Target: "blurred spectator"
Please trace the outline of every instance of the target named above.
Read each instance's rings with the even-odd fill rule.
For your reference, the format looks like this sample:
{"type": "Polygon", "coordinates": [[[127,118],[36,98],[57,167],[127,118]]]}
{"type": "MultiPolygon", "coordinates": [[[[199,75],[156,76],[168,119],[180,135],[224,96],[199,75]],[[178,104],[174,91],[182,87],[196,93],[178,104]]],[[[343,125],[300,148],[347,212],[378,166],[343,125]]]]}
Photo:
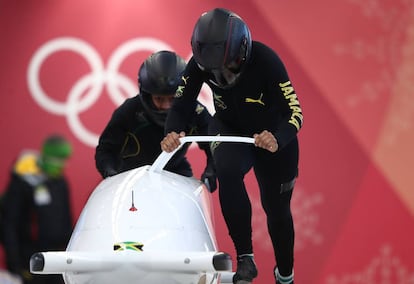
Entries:
{"type": "Polygon", "coordinates": [[[72,153],[72,147],[69,141],[59,135],[53,135],[46,138],[40,151],[24,150],[18,157],[12,168],[9,182],[2,200],[2,230],[1,234],[5,252],[7,269],[22,279],[24,284],[59,284],[64,283],[62,275],[41,275],[31,274],[29,264],[31,255],[39,251],[65,250],[73,228],[72,225],[69,186],[67,181],[63,174],[66,162],[72,153]]]}

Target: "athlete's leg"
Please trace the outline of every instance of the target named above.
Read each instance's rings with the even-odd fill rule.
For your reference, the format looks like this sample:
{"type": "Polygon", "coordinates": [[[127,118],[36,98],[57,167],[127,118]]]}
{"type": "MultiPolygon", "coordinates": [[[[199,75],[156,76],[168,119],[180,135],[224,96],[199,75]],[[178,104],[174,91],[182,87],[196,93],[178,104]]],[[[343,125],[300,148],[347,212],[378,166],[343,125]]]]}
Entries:
{"type": "Polygon", "coordinates": [[[260,189],[261,199],[262,205],[266,214],[268,229],[272,242],[275,256],[279,273],[284,276],[288,276],[292,274],[293,270],[294,254],[294,227],[290,204],[295,179],[297,175],[297,152],[294,144],[278,153],[271,154],[261,149],[257,149],[254,169],[260,189]]]}
{"type": "Polygon", "coordinates": [[[229,143],[225,142],[219,144],[213,152],[214,159],[216,168],[216,172],[219,183],[219,197],[222,213],[232,239],[234,243],[237,254],[239,255],[252,253],[252,239],[251,218],[252,214],[250,201],[244,183],[244,177],[250,167],[250,158],[251,146],[238,143],[229,143]]]}
{"type": "MultiPolygon", "coordinates": [[[[250,144],[226,142],[216,143],[212,142],[211,148],[216,168],[216,172],[219,184],[219,197],[222,213],[235,247],[237,254],[239,255],[252,253],[251,204],[244,183],[244,176],[252,168],[252,163],[254,146],[250,144]]],[[[209,135],[238,135],[234,132],[230,128],[214,117],[209,125],[209,135]]]]}

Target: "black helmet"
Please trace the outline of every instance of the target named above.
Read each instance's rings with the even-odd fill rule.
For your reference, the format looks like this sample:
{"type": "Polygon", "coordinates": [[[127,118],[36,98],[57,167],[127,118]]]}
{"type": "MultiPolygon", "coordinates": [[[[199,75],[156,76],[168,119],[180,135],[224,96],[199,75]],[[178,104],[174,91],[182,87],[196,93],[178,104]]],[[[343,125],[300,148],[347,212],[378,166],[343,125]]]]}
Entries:
{"type": "Polygon", "coordinates": [[[213,83],[222,88],[225,88],[233,86],[240,74],[244,66],[245,62],[249,59],[250,55],[252,41],[249,29],[245,22],[236,14],[228,10],[220,8],[217,8],[201,15],[194,28],[191,41],[193,56],[199,67],[203,70],[212,73],[214,76],[213,83]]]}
{"type": "Polygon", "coordinates": [[[186,66],[185,60],[172,51],[159,51],[149,56],[141,65],[138,74],[138,85],[141,92],[145,92],[150,94],[165,95],[169,95],[174,94],[180,82],[180,77],[186,66]]]}
{"type": "Polygon", "coordinates": [[[164,127],[165,122],[168,110],[158,110],[153,104],[151,96],[154,95],[174,95],[177,88],[180,82],[182,74],[186,66],[185,60],[172,51],[159,51],[149,56],[141,65],[138,74],[138,85],[140,92],[140,97],[148,118],[158,125],[164,127]]]}

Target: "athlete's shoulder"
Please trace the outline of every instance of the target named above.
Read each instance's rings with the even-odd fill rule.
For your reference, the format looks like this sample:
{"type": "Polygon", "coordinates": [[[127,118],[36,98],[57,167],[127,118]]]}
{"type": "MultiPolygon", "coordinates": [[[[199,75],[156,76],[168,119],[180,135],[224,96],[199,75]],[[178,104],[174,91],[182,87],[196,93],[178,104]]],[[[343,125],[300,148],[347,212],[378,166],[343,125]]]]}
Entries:
{"type": "Polygon", "coordinates": [[[252,44],[252,58],[255,58],[261,60],[270,60],[275,59],[279,60],[279,57],[276,51],[269,46],[261,42],[257,41],[253,41],[252,44]]]}
{"type": "Polygon", "coordinates": [[[267,45],[263,43],[255,41],[257,42],[253,42],[252,49],[251,66],[252,70],[261,69],[261,74],[265,74],[272,77],[276,74],[285,74],[285,66],[283,62],[276,51],[267,45]]]}
{"type": "Polygon", "coordinates": [[[188,85],[186,84],[190,81],[192,81],[197,78],[199,78],[197,79],[203,78],[204,71],[200,69],[199,65],[196,62],[194,58],[195,57],[191,57],[187,64],[183,74],[181,78],[183,86],[184,85],[188,85]]]}
{"type": "Polygon", "coordinates": [[[140,107],[138,106],[142,105],[140,95],[138,94],[132,97],[127,98],[119,107],[119,108],[126,109],[140,107]]]}
{"type": "Polygon", "coordinates": [[[127,115],[129,116],[130,114],[135,112],[141,108],[142,108],[142,104],[138,94],[136,96],[128,98],[120,105],[114,110],[114,114],[121,115],[127,115]]]}
{"type": "Polygon", "coordinates": [[[252,50],[258,50],[263,52],[268,51],[266,52],[271,52],[276,53],[274,49],[272,48],[267,44],[263,42],[259,41],[252,41],[252,50]]]}
{"type": "Polygon", "coordinates": [[[187,69],[191,69],[194,68],[199,69],[197,64],[194,58],[195,57],[191,57],[186,66],[187,69]]]}

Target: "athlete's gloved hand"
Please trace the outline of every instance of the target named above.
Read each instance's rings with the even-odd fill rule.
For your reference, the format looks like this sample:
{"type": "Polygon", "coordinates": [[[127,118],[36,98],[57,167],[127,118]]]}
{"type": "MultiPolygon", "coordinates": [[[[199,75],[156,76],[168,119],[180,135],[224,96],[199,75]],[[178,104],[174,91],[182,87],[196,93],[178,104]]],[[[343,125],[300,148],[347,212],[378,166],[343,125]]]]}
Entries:
{"type": "Polygon", "coordinates": [[[117,173],[118,175],[118,171],[111,167],[112,166],[107,166],[104,170],[103,177],[105,178],[116,175],[117,173]]]}
{"type": "Polygon", "coordinates": [[[205,183],[208,190],[212,193],[217,189],[217,179],[214,167],[211,165],[207,165],[207,166],[203,173],[201,177],[201,181],[205,183]]]}

